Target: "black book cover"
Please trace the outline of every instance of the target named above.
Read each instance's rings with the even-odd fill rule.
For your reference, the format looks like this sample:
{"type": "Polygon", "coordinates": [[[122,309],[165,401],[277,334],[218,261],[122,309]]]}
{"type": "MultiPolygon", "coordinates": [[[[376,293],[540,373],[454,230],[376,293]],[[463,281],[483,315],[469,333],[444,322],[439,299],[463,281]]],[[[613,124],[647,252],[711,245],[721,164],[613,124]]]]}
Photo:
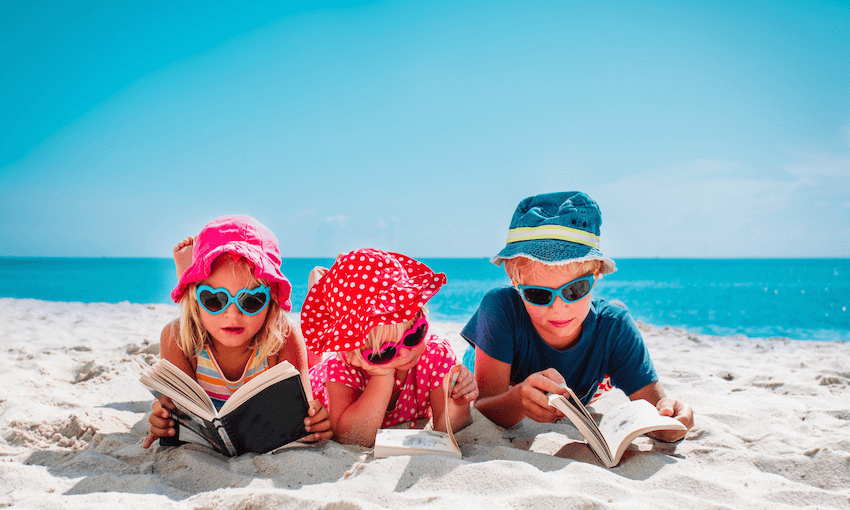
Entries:
{"type": "Polygon", "coordinates": [[[262,390],[240,406],[221,418],[223,424],[238,455],[248,452],[265,453],[308,435],[304,425],[304,418],[308,416],[308,401],[300,377],[289,377],[262,390]]]}

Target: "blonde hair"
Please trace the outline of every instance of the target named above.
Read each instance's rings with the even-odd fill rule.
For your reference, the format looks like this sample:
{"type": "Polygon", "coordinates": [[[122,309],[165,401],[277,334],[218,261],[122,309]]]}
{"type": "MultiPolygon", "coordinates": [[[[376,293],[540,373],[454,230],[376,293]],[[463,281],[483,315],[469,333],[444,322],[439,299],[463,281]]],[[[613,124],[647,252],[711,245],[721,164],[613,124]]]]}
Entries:
{"type": "MultiPolygon", "coordinates": [[[[211,344],[211,337],[201,322],[200,307],[196,296],[196,292],[199,282],[193,282],[187,286],[184,296],[180,303],[179,333],[177,341],[179,347],[186,357],[190,359],[198,356],[202,349],[211,344]]],[[[285,340],[292,332],[292,327],[288,314],[281,309],[278,302],[273,297],[267,306],[268,311],[263,325],[251,341],[250,347],[259,349],[257,359],[263,360],[276,353],[283,347],[285,340]]],[[[269,282],[256,278],[251,271],[249,286],[256,286],[263,285],[270,286],[269,282]]],[[[249,264],[244,258],[238,260],[238,264],[249,264]]],[[[214,268],[219,258],[212,263],[214,268]]]]}
{"type": "Polygon", "coordinates": [[[565,273],[584,274],[598,273],[602,269],[603,261],[596,259],[573,261],[562,264],[550,265],[525,257],[520,256],[510,259],[504,261],[505,272],[514,284],[520,285],[527,281],[530,276],[537,274],[545,267],[557,268],[565,273]]]}

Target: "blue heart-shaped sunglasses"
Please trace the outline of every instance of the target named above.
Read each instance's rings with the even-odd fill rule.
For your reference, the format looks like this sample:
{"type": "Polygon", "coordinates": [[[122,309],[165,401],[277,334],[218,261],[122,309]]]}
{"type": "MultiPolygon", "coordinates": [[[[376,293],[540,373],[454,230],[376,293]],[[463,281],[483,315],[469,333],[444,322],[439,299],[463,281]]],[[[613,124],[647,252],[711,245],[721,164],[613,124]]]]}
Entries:
{"type": "Polygon", "coordinates": [[[197,288],[196,295],[199,303],[204,310],[213,315],[219,314],[226,310],[231,303],[235,303],[237,307],[243,314],[251,316],[258,314],[267,306],[270,300],[270,287],[263,285],[254,289],[243,288],[239,290],[234,297],[226,288],[218,288],[214,289],[207,285],[202,285],[197,288]]]}

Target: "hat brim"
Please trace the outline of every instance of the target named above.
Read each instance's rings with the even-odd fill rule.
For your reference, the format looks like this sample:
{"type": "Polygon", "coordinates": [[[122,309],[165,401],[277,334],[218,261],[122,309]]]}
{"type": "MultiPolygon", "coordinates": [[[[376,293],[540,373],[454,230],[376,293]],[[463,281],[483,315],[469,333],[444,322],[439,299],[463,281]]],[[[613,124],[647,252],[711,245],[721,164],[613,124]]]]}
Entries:
{"type": "Polygon", "coordinates": [[[408,257],[395,253],[369,249],[361,249],[340,257],[309,291],[301,313],[302,332],[308,349],[314,353],[319,354],[330,351],[346,351],[363,347],[370,330],[375,326],[403,323],[413,318],[447,281],[444,273],[435,273],[424,264],[408,257]],[[359,287],[355,290],[355,283],[365,281],[359,287]]]}
{"type": "Polygon", "coordinates": [[[175,304],[181,301],[189,284],[205,280],[210,276],[213,262],[221,255],[226,253],[233,254],[243,257],[252,264],[255,277],[270,284],[272,296],[284,311],[291,311],[291,284],[278,268],[269,263],[264,263],[263,254],[249,246],[246,246],[242,243],[228,243],[211,250],[198,259],[194,260],[192,265],[181,276],[177,285],[170,295],[175,304]]]}
{"type": "Polygon", "coordinates": [[[601,253],[598,249],[592,247],[571,242],[547,239],[543,240],[523,241],[508,244],[500,253],[490,259],[491,263],[501,267],[503,261],[519,257],[524,257],[548,265],[562,265],[570,263],[597,260],[602,262],[601,274],[610,274],[617,270],[615,262],[601,253]]]}

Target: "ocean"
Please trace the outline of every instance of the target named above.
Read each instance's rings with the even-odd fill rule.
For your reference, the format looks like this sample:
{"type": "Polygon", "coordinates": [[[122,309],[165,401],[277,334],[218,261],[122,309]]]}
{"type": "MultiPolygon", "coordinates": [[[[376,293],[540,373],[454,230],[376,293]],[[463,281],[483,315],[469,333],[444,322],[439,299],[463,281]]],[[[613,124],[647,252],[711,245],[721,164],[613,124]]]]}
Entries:
{"type": "MultiPolygon", "coordinates": [[[[618,271],[600,280],[594,292],[596,297],[624,302],[635,319],[657,326],[670,326],[698,333],[717,335],[742,334],[751,337],[786,337],[799,340],[850,341],[850,259],[617,259],[618,271]]],[[[33,258],[1,257],[0,262],[0,297],[31,298],[52,301],[170,303],[169,293],[177,281],[172,259],[162,258],[33,258]]],[[[430,310],[435,320],[465,322],[473,314],[481,298],[489,289],[509,283],[502,269],[490,264],[487,259],[445,259],[420,259],[434,270],[447,274],[448,283],[430,302],[430,310]]],[[[293,309],[298,312],[307,292],[307,274],[316,265],[329,266],[334,260],[319,258],[283,259],[282,269],[293,285],[293,309]]]]}

